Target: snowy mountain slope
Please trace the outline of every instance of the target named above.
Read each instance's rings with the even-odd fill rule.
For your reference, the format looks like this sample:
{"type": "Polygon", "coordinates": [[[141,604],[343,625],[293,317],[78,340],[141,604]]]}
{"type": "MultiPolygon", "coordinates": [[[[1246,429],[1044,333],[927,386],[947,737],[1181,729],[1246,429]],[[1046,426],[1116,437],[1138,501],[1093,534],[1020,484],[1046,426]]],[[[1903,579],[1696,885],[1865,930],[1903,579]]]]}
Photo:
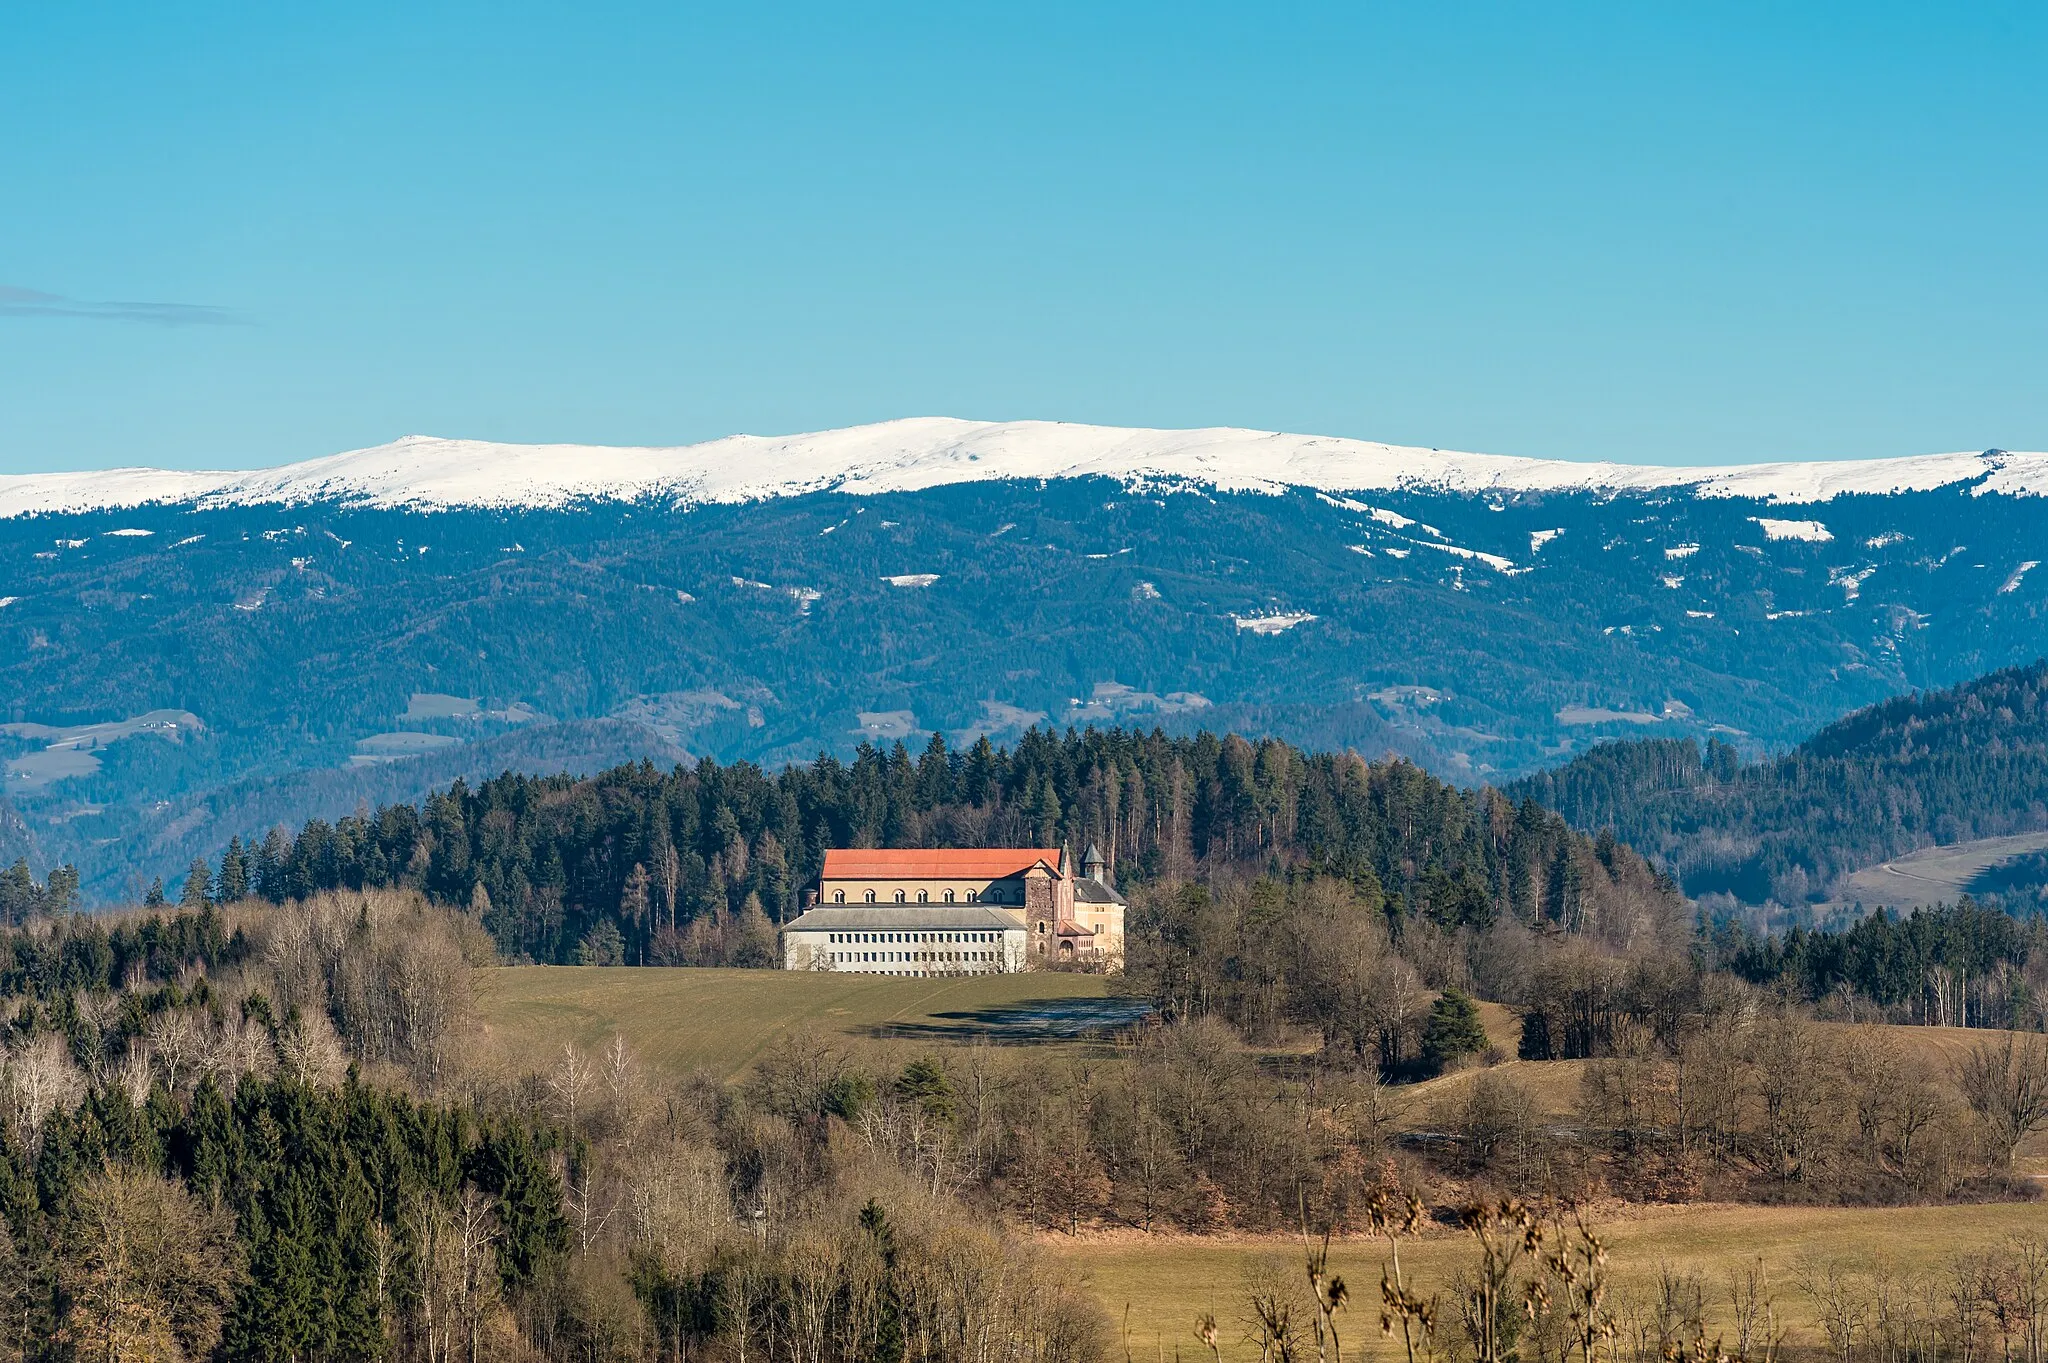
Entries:
{"type": "Polygon", "coordinates": [[[192,503],[210,507],[329,502],[376,508],[555,508],[581,501],[656,498],[701,504],[742,503],[828,490],[865,494],[914,491],[961,483],[1103,476],[1136,486],[1196,485],[1225,491],[1276,492],[1292,486],[1334,492],[1411,489],[1458,493],[1595,492],[1685,487],[1700,497],[1753,499],[1779,505],[1813,504],[1851,493],[1895,493],[1974,483],[1973,492],[2048,496],[2048,454],[1993,451],[1881,459],[1680,468],[1517,458],[1227,428],[1167,431],[1038,422],[985,423],[945,418],[918,418],[788,437],[735,436],[681,448],[524,445],[410,436],[386,445],[259,471],[186,472],[141,468],[0,477],[0,517],[192,503]]]}
{"type": "Polygon", "coordinates": [[[44,860],[77,862],[100,899],[182,872],[201,839],[329,814],[371,781],[515,762],[544,771],[581,725],[641,727],[690,755],[771,765],[875,743],[1014,741],[1031,725],[1125,724],[1277,735],[1316,748],[1401,753],[1459,781],[1508,780],[1618,736],[1722,737],[1752,756],[1779,750],[1860,704],[2048,656],[2047,456],[1992,453],[1688,470],[1538,461],[1234,430],[1168,432],[927,419],[781,438],[738,437],[675,450],[503,445],[421,438],[256,473],[131,470],[0,479],[0,785],[44,860]],[[151,725],[156,711],[189,711],[198,724],[151,725]]]}

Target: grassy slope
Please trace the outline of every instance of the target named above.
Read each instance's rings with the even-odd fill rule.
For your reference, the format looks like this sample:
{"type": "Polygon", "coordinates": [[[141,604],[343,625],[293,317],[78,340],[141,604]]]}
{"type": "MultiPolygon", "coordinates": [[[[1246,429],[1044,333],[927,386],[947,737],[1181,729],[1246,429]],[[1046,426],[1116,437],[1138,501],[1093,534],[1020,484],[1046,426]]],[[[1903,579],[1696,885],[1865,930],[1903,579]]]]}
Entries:
{"type": "MultiPolygon", "coordinates": [[[[490,1043],[516,1064],[543,1066],[566,1040],[593,1054],[617,1031],[655,1071],[679,1078],[701,1068],[723,1078],[739,1074],[781,1035],[810,1027],[850,1036],[925,1035],[944,1042],[1017,1036],[1015,1017],[1037,1006],[1104,998],[1108,982],[1096,976],[1022,975],[951,981],[733,970],[515,967],[480,972],[478,996],[490,1043]]],[[[1726,1271],[1758,1255],[1772,1271],[1780,1313],[1810,1341],[1811,1312],[1792,1275],[1801,1257],[1836,1257],[1868,1263],[1883,1255],[1902,1267],[1938,1266],[1959,1252],[1988,1246],[2011,1234],[2048,1232],[2048,1210],[2038,1204],[1854,1210],[1702,1206],[1630,1209],[1600,1227],[1615,1249],[1616,1292],[1641,1292],[1663,1263],[1704,1273],[1717,1329],[1725,1317],[1726,1271]]],[[[1084,1276],[1117,1322],[1129,1303],[1132,1359],[1199,1358],[1191,1323],[1212,1309],[1222,1327],[1225,1362],[1257,1358],[1240,1340],[1239,1279],[1246,1262],[1279,1255],[1294,1272],[1297,1248],[1284,1237],[1198,1239],[1110,1232],[1073,1239],[1046,1237],[1049,1251],[1084,1276]]],[[[1353,1286],[1355,1304],[1347,1323],[1347,1349],[1387,1361],[1394,1357],[1376,1334],[1379,1246],[1355,1241],[1333,1251],[1334,1266],[1353,1286]]],[[[1495,1069],[1528,1085],[1548,1113],[1570,1114],[1584,1062],[1509,1062],[1495,1069]]],[[[1442,1231],[1404,1256],[1427,1288],[1440,1288],[1469,1254],[1464,1236],[1442,1231]]],[[[1887,1029],[1945,1070],[1963,1048],[1998,1038],[1998,1033],[1912,1027],[1887,1029]]],[[[1483,1071],[1469,1070],[1399,1090],[1404,1121],[1422,1125],[1437,1098],[1453,1093],[1483,1071]]],[[[1485,1003],[1481,1010],[1493,1045],[1512,1056],[1518,1025],[1509,1010],[1485,1003]]],[[[2039,1168],[2048,1138],[2036,1138],[2027,1164],[2039,1168]]]]}
{"type": "MultiPolygon", "coordinates": [[[[1703,1206],[1642,1209],[1595,1226],[1612,1247],[1614,1303],[1652,1291],[1660,1265],[1702,1274],[1709,1304],[1709,1334],[1727,1328],[1727,1270],[1760,1256],[1771,1276],[1779,1315],[1796,1330],[1793,1343],[1816,1343],[1811,1305],[1794,1280],[1800,1259],[1842,1259],[1866,1268],[1883,1257],[1899,1269],[1941,1269],[1958,1253],[1981,1250],[2017,1233],[2040,1237],[2048,1228],[2048,1215],[2039,1204],[1880,1209],[1830,1209],[1703,1206]]],[[[1211,1310],[1218,1320],[1225,1362],[1257,1359],[1257,1350],[1242,1341],[1241,1274],[1247,1264],[1263,1257],[1279,1258],[1288,1273],[1301,1274],[1299,1245],[1282,1237],[1210,1240],[1122,1236],[1075,1240],[1047,1237],[1050,1254],[1082,1275],[1120,1329],[1129,1305],[1130,1350],[1134,1359],[1181,1356],[1192,1363],[1206,1352],[1192,1334],[1193,1321],[1211,1310]]],[[[1332,1248],[1332,1267],[1352,1285],[1353,1307],[1340,1322],[1348,1355],[1392,1360],[1399,1351],[1377,1335],[1377,1285],[1383,1258],[1383,1242],[1354,1241],[1332,1248]]],[[[1404,1265],[1425,1291],[1444,1290],[1451,1275],[1472,1259],[1469,1237],[1446,1230],[1403,1250],[1404,1265]]]]}
{"type": "Polygon", "coordinates": [[[746,970],[527,966],[479,971],[477,996],[488,1039],[508,1060],[542,1066],[567,1042],[594,1054],[616,1033],[655,1071],[679,1078],[701,1068],[722,1079],[746,1070],[780,1035],[811,1028],[858,1036],[888,1033],[964,1042],[982,1036],[1001,1039],[1015,1030],[1014,1019],[1037,1004],[1103,998],[1108,982],[1101,977],[1060,974],[1028,974],[962,979],[912,979],[846,974],[746,970]]]}
{"type": "Polygon", "coordinates": [[[1843,906],[1860,903],[1867,909],[1883,905],[1904,911],[1914,907],[1955,902],[1982,871],[2025,853],[2048,847],[2048,833],[2036,832],[1925,848],[1860,870],[1845,878],[1835,892],[1833,903],[1843,906]]]}

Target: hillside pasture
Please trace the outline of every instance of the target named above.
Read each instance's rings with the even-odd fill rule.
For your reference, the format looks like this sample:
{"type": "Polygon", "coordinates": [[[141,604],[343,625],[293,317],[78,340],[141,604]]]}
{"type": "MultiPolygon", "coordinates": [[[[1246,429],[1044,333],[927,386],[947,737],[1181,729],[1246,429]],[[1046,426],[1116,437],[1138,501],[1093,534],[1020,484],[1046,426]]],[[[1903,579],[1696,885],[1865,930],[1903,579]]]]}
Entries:
{"type": "Polygon", "coordinates": [[[651,1071],[676,1079],[701,1070],[723,1080],[742,1073],[783,1036],[807,1030],[849,1038],[891,1038],[947,1044],[1045,1042],[1074,1045],[1140,1019],[1146,1011],[1140,1002],[1112,997],[1105,977],[1055,973],[924,979],[845,973],[722,969],[548,966],[515,966],[478,971],[475,991],[488,1045],[513,1065],[545,1065],[567,1043],[594,1054],[618,1034],[651,1071]]]}
{"type": "Polygon", "coordinates": [[[1838,885],[1832,901],[1841,907],[1860,903],[1866,910],[1881,907],[1903,910],[1956,902],[1980,874],[2015,857],[2048,848],[2048,832],[2031,832],[1928,847],[1853,872],[1838,885]]]}

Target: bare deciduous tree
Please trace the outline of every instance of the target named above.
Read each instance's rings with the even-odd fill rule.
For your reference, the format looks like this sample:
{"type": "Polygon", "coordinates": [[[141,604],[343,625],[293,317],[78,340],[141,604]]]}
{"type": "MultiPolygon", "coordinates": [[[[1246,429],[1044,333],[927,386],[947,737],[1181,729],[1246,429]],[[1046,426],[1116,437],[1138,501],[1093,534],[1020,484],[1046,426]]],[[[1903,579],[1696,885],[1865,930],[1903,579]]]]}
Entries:
{"type": "Polygon", "coordinates": [[[2002,1043],[1975,1048],[1965,1057],[1958,1076],[1965,1097],[1983,1125],[1987,1138],[2005,1167],[2010,1167],[2016,1148],[2030,1135],[2048,1125],[2048,1039],[2038,1034],[2025,1035],[2008,1033],[2002,1043]]]}
{"type": "Polygon", "coordinates": [[[205,1208],[177,1184],[155,1175],[111,1168],[83,1184],[66,1227],[57,1271],[71,1305],[61,1336],[84,1359],[177,1361],[204,1356],[218,1340],[239,1260],[231,1213],[205,1208]]]}
{"type": "Polygon", "coordinates": [[[72,1061],[62,1036],[44,1033],[17,1044],[6,1056],[3,1076],[7,1107],[16,1129],[25,1134],[32,1149],[39,1148],[43,1126],[52,1112],[74,1106],[86,1093],[85,1081],[72,1061]]]}

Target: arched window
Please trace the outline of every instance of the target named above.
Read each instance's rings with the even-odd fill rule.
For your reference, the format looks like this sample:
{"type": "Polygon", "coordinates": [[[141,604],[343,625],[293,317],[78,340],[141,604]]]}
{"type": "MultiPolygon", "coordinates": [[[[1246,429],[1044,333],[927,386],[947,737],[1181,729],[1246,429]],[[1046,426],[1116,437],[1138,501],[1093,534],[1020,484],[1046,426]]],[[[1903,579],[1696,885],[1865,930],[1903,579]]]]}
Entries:
{"type": "Polygon", "coordinates": [[[967,902],[973,903],[978,901],[978,891],[971,889],[967,890],[967,902]]]}
{"type": "Polygon", "coordinates": [[[917,893],[917,903],[928,903],[928,892],[921,889],[917,893]]]}
{"type": "Polygon", "coordinates": [[[906,902],[906,896],[903,890],[899,889],[894,892],[894,899],[896,903],[902,903],[906,902]]]}
{"type": "Polygon", "coordinates": [[[842,889],[833,891],[833,901],[836,905],[845,903],[845,893],[842,889]]]}
{"type": "Polygon", "coordinates": [[[874,890],[870,889],[865,892],[864,898],[866,903],[874,903],[876,900],[876,895],[874,890]]]}
{"type": "Polygon", "coordinates": [[[943,901],[949,904],[955,902],[955,895],[953,890],[949,888],[943,892],[943,901]]]}

